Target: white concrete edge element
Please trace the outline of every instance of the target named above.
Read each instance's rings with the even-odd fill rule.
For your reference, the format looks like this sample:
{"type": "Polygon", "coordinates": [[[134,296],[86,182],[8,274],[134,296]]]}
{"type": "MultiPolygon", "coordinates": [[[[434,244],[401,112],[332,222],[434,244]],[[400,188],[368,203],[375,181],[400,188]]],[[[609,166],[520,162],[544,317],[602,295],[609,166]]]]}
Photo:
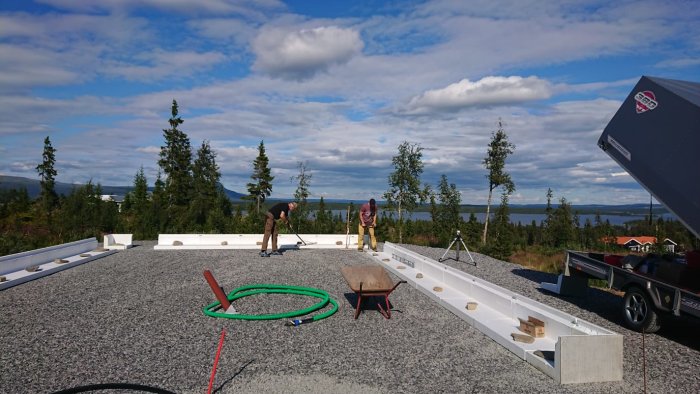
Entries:
{"type": "Polygon", "coordinates": [[[393,244],[385,242],[384,252],[372,254],[381,264],[435,301],[561,384],[610,381],[622,380],[622,336],[618,334],[461,271],[445,265],[393,244]],[[545,322],[545,336],[534,340],[531,344],[513,341],[510,333],[519,333],[519,318],[527,319],[529,315],[545,322]],[[535,354],[537,350],[555,353],[554,361],[549,361],[535,354]],[[466,302],[477,302],[477,309],[466,310],[466,302]]]}
{"type": "Polygon", "coordinates": [[[83,264],[116,252],[117,251],[95,251],[98,244],[96,238],[92,238],[24,252],[0,257],[0,275],[5,277],[6,281],[0,283],[0,291],[5,289],[36,279],[83,264]],[[37,266],[38,270],[33,272],[25,271],[27,267],[37,266]],[[55,263],[58,259],[68,261],[64,263],[55,263]],[[89,254],[91,256],[80,256],[89,254]]]}
{"type": "Polygon", "coordinates": [[[557,279],[557,283],[541,282],[540,287],[544,290],[554,293],[566,296],[585,296],[588,286],[588,279],[584,277],[573,276],[569,276],[562,274],[560,274],[557,279]]]}
{"type": "Polygon", "coordinates": [[[110,250],[124,250],[132,247],[132,234],[108,234],[104,236],[103,248],[110,250]]]}
{"type": "MultiPolygon", "coordinates": [[[[159,234],[158,244],[154,246],[155,250],[214,249],[261,249],[261,243],[263,239],[263,234],[159,234]],[[182,245],[173,245],[177,242],[182,245]]],[[[279,234],[278,239],[278,249],[352,249],[357,248],[358,234],[298,234],[279,234]]],[[[271,248],[271,240],[268,245],[268,249],[271,248]]]]}

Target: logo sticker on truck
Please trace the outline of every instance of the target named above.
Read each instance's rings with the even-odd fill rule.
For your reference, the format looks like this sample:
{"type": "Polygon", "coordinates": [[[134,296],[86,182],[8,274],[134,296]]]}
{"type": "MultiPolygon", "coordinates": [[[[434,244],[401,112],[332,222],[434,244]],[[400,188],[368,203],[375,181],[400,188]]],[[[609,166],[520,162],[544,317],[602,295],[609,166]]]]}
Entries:
{"type": "Polygon", "coordinates": [[[654,94],[652,91],[641,91],[635,94],[634,98],[636,102],[636,109],[637,115],[654,109],[659,105],[654,94]]]}

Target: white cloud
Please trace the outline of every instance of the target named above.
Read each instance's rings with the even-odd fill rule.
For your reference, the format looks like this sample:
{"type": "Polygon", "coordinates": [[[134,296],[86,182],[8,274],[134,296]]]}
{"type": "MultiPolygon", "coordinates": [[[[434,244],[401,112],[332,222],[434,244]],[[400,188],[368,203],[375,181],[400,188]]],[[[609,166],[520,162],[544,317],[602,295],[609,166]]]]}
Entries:
{"type": "Polygon", "coordinates": [[[546,81],[534,76],[527,77],[513,76],[506,77],[496,76],[490,76],[474,82],[465,79],[441,89],[429,90],[418,96],[411,99],[407,105],[409,113],[421,113],[445,110],[449,111],[458,110],[470,107],[480,107],[519,104],[530,101],[546,99],[551,96],[551,85],[546,81]]]}
{"type": "Polygon", "coordinates": [[[150,154],[159,154],[161,150],[161,148],[157,146],[147,146],[143,147],[140,147],[135,150],[138,152],[140,152],[150,154]]]}
{"type": "Polygon", "coordinates": [[[283,3],[277,0],[257,0],[253,2],[248,2],[240,0],[199,0],[195,1],[185,0],[111,0],[89,1],[63,0],[35,0],[41,3],[48,4],[57,8],[80,12],[125,12],[132,9],[148,8],[185,13],[204,14],[237,14],[249,17],[260,16],[264,10],[277,9],[282,9],[286,8],[283,3]]]}
{"type": "Polygon", "coordinates": [[[132,81],[152,81],[176,77],[181,78],[210,69],[227,60],[226,56],[217,52],[206,52],[200,53],[191,51],[169,52],[162,49],[138,54],[128,61],[107,61],[100,71],[107,75],[117,76],[132,81]]]}
{"type": "Polygon", "coordinates": [[[361,52],[363,45],[358,31],[331,26],[293,31],[288,31],[279,28],[263,29],[253,42],[253,49],[257,57],[254,68],[274,76],[299,80],[308,78],[319,72],[328,70],[331,66],[346,63],[361,52]]]}
{"type": "Polygon", "coordinates": [[[216,40],[225,40],[239,46],[244,46],[253,39],[256,32],[255,27],[247,22],[234,18],[210,18],[206,19],[199,19],[188,22],[188,26],[204,37],[216,40]]]}
{"type": "Polygon", "coordinates": [[[207,138],[215,150],[225,186],[240,192],[246,188],[258,142],[263,139],[275,177],[274,197],[292,196],[295,185],[288,179],[297,173],[296,162],[305,161],[313,173],[312,194],[336,198],[365,198],[383,193],[397,147],[404,139],[424,146],[425,182],[435,185],[442,172],[463,192],[463,203],[483,203],[487,197],[483,159],[491,133],[500,117],[517,151],[506,162],[518,189],[511,202],[542,202],[548,186],[571,201],[616,203],[645,196],[631,176],[613,176],[621,168],[595,145],[598,137],[644,69],[666,65],[667,78],[680,79],[697,74],[697,9],[690,4],[659,6],[647,0],[621,4],[592,0],[557,2],[499,0],[405,2],[358,14],[334,8],[342,16],[320,18],[297,7],[294,15],[279,2],[152,0],[106,0],[102,1],[44,0],[57,8],[50,12],[0,11],[0,154],[0,171],[36,178],[35,166],[40,161],[43,137],[50,135],[58,156],[59,181],[95,179],[103,184],[130,184],[141,164],[151,184],[158,170],[157,158],[173,99],[177,99],[193,148],[207,138]]]}
{"type": "Polygon", "coordinates": [[[700,65],[700,57],[695,58],[687,57],[676,57],[678,58],[673,58],[665,60],[656,64],[655,67],[660,69],[667,68],[682,68],[691,67],[695,66],[700,65]]]}
{"type": "Polygon", "coordinates": [[[0,92],[22,91],[29,86],[44,86],[61,85],[73,82],[78,82],[82,76],[77,72],[61,67],[57,67],[54,63],[56,58],[52,52],[34,48],[28,48],[15,45],[0,45],[0,92]]]}

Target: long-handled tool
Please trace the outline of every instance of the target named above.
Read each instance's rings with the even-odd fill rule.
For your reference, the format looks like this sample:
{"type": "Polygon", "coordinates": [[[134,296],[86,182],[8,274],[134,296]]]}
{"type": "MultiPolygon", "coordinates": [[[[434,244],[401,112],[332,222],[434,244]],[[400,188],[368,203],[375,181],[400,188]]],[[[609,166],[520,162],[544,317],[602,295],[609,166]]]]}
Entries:
{"type": "Polygon", "coordinates": [[[287,224],[291,232],[292,231],[300,240],[300,242],[297,242],[297,245],[299,245],[303,244],[304,246],[317,244],[315,243],[317,242],[310,242],[308,243],[303,240],[293,229],[290,223],[288,221],[287,224]]]}
{"type": "Polygon", "coordinates": [[[347,209],[346,222],[346,249],[350,248],[349,247],[348,243],[349,245],[350,233],[349,235],[350,229],[350,207],[349,205],[347,209]]]}

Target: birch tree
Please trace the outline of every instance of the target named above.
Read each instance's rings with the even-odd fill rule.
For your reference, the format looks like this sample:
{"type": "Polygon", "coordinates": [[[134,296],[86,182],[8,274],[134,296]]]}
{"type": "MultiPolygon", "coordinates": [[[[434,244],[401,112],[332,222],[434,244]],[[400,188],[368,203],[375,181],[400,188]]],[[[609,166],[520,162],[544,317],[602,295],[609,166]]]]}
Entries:
{"type": "Polygon", "coordinates": [[[514,152],[515,145],[509,142],[507,135],[503,128],[503,123],[499,118],[498,125],[498,130],[492,133],[492,138],[489,144],[488,151],[483,163],[488,172],[489,190],[485,220],[482,238],[482,244],[486,244],[487,238],[490,215],[490,208],[492,200],[493,190],[501,186],[504,188],[504,192],[508,195],[512,194],[515,190],[515,186],[511,179],[510,175],[505,171],[505,162],[507,157],[514,152]]]}
{"type": "Polygon", "coordinates": [[[387,200],[387,205],[390,209],[394,209],[398,212],[399,232],[399,243],[403,242],[402,238],[403,232],[403,211],[410,212],[420,203],[425,203],[430,193],[428,185],[421,189],[420,182],[420,177],[423,172],[422,151],[422,147],[416,143],[411,143],[404,141],[398,148],[398,154],[391,159],[396,170],[389,175],[389,190],[382,196],[387,200]]]}

